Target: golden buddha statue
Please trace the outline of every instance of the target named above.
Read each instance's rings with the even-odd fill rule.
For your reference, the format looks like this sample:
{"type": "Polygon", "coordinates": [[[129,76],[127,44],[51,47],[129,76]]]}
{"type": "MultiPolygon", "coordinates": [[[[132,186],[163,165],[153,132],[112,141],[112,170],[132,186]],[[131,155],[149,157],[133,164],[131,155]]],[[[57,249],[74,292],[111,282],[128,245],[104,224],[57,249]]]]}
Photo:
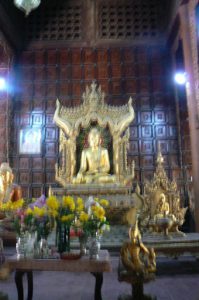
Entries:
{"type": "Polygon", "coordinates": [[[158,204],[156,209],[156,213],[155,217],[157,218],[161,218],[165,217],[169,215],[169,204],[166,200],[166,198],[163,192],[162,194],[161,192],[158,204]]]}
{"type": "Polygon", "coordinates": [[[119,297],[118,300],[127,299],[143,299],[150,300],[155,299],[149,295],[144,295],[144,283],[155,279],[156,265],[156,256],[153,248],[147,248],[143,243],[141,239],[141,235],[138,226],[136,208],[131,208],[128,212],[126,216],[129,226],[130,224],[129,235],[130,241],[124,242],[121,248],[120,252],[120,256],[118,272],[118,281],[124,281],[132,285],[132,295],[130,296],[119,297]]]}
{"type": "Polygon", "coordinates": [[[168,236],[169,229],[171,228],[176,221],[176,217],[172,214],[170,213],[170,209],[169,204],[166,200],[165,194],[163,193],[161,193],[154,217],[154,224],[156,228],[156,231],[163,231],[166,236],[168,236]]]}
{"type": "Polygon", "coordinates": [[[90,184],[91,183],[112,183],[116,182],[116,178],[114,175],[110,175],[110,164],[109,157],[107,149],[101,147],[101,136],[99,130],[94,126],[90,131],[88,135],[88,139],[89,147],[83,150],[81,156],[80,168],[78,173],[76,177],[74,177],[73,182],[77,184],[82,183],[90,184]]]}
{"type": "MultiPolygon", "coordinates": [[[[21,187],[13,183],[14,175],[8,163],[3,162],[0,166],[0,206],[4,201],[4,203],[10,201],[10,200],[14,202],[22,198],[22,194],[21,187]]],[[[12,223],[9,217],[6,217],[4,213],[0,212],[0,216],[1,224],[0,222],[1,229],[6,230],[12,230],[12,226],[11,223],[12,223]]]]}
{"type": "Polygon", "coordinates": [[[0,167],[0,203],[10,201],[8,200],[15,201],[21,198],[22,198],[22,194],[21,189],[18,185],[14,184],[13,183],[14,175],[8,163],[3,162],[0,167]]]}

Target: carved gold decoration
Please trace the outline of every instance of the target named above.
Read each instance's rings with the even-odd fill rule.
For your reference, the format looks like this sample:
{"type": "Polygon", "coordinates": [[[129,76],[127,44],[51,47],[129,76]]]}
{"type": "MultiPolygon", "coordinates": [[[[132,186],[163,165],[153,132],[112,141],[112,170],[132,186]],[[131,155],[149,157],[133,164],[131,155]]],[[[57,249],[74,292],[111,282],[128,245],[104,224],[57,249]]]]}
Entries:
{"type": "Polygon", "coordinates": [[[130,98],[127,104],[119,107],[107,105],[104,101],[105,95],[97,85],[93,82],[90,87],[86,86],[86,90],[83,94],[83,103],[80,105],[72,108],[68,108],[61,105],[58,99],[56,109],[54,116],[54,121],[60,129],[59,148],[59,155],[60,159],[56,166],[56,179],[64,188],[70,185],[97,184],[108,184],[113,183],[119,186],[124,186],[132,183],[134,175],[134,163],[130,166],[127,165],[127,152],[129,141],[129,131],[128,127],[134,118],[134,110],[132,106],[132,99],[130,98]],[[113,171],[111,175],[109,169],[109,158],[107,153],[107,149],[103,149],[98,143],[94,150],[89,144],[89,148],[82,150],[82,156],[79,171],[77,168],[77,140],[81,129],[86,129],[90,127],[93,121],[97,124],[97,126],[103,129],[108,127],[112,140],[113,171]],[[106,163],[104,166],[101,162],[101,157],[105,158],[106,153],[106,163]],[[95,160],[96,170],[94,170],[94,162],[95,160]],[[80,168],[86,164],[87,167],[80,168]],[[92,176],[87,177],[88,174],[92,176]]]}
{"type": "Polygon", "coordinates": [[[153,248],[147,248],[142,241],[140,232],[138,228],[138,224],[136,218],[136,210],[133,208],[129,210],[127,216],[127,220],[130,226],[129,232],[129,236],[130,240],[123,243],[120,252],[121,263],[120,263],[118,272],[120,281],[125,281],[131,284],[133,289],[133,297],[122,297],[118,299],[154,299],[143,294],[143,283],[155,279],[156,265],[156,256],[153,248]]]}
{"type": "Polygon", "coordinates": [[[163,166],[164,160],[160,149],[160,145],[158,145],[157,165],[153,180],[150,182],[146,182],[144,188],[144,197],[143,195],[144,203],[143,208],[141,214],[141,225],[150,232],[158,234],[163,232],[167,236],[171,236],[172,234],[185,235],[177,229],[182,225],[184,221],[185,211],[186,213],[187,208],[180,208],[180,198],[179,193],[177,189],[177,185],[175,181],[169,181],[163,166]]]}

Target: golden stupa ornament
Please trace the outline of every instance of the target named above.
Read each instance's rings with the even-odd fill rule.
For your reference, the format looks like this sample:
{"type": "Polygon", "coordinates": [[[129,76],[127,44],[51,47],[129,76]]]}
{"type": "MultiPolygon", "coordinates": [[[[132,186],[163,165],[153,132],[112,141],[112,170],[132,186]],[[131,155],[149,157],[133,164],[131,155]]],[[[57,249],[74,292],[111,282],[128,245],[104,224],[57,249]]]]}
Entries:
{"type": "Polygon", "coordinates": [[[127,151],[129,144],[129,124],[133,121],[135,116],[131,97],[126,105],[120,106],[113,106],[109,105],[104,102],[105,95],[101,90],[100,85],[97,89],[97,85],[94,81],[89,88],[88,85],[82,97],[84,102],[81,105],[69,108],[62,106],[58,99],[56,105],[56,110],[54,116],[54,121],[60,129],[59,148],[59,161],[56,165],[56,180],[64,187],[71,185],[93,184],[98,185],[102,184],[126,185],[131,184],[134,176],[134,163],[128,167],[127,162],[127,151]],[[105,146],[103,143],[103,134],[104,130],[109,137],[105,146]]]}

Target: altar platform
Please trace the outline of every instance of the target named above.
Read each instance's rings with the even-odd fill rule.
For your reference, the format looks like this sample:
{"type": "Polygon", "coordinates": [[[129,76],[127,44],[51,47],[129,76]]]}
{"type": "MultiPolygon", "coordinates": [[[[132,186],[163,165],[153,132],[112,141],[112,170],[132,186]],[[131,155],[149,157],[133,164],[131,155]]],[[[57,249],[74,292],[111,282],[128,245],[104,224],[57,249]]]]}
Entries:
{"type": "MultiPolygon", "coordinates": [[[[161,256],[163,255],[177,258],[178,257],[184,255],[189,255],[199,258],[199,233],[187,233],[186,235],[181,237],[177,236],[173,237],[158,236],[152,235],[147,234],[147,235],[143,234],[142,240],[147,247],[153,247],[155,250],[157,256],[161,256]]],[[[119,253],[121,247],[124,241],[128,239],[128,226],[122,225],[112,225],[110,232],[105,232],[101,238],[101,249],[107,249],[111,252],[119,253]]],[[[78,239],[73,239],[72,242],[73,247],[77,247],[79,242],[78,243],[78,239]]]]}

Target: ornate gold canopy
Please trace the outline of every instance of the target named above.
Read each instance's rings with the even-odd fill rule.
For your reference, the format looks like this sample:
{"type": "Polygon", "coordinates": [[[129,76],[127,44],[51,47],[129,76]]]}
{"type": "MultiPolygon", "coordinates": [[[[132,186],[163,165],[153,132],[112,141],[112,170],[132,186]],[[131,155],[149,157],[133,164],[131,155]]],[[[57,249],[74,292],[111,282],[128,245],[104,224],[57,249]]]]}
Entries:
{"type": "Polygon", "coordinates": [[[56,110],[54,116],[54,120],[58,127],[60,127],[59,150],[59,154],[60,158],[58,164],[56,164],[56,179],[61,185],[65,187],[70,184],[73,184],[73,179],[77,172],[77,140],[81,130],[89,127],[94,121],[101,129],[108,128],[112,139],[112,157],[113,164],[112,173],[117,177],[117,183],[124,185],[132,181],[134,174],[134,166],[127,166],[127,151],[129,140],[129,125],[133,120],[135,115],[132,105],[132,99],[130,98],[127,104],[119,107],[109,105],[104,102],[105,94],[101,91],[101,87],[97,87],[96,83],[93,82],[90,87],[86,86],[86,90],[83,94],[83,103],[78,106],[69,108],[62,106],[58,99],[56,105],[56,110]]]}

